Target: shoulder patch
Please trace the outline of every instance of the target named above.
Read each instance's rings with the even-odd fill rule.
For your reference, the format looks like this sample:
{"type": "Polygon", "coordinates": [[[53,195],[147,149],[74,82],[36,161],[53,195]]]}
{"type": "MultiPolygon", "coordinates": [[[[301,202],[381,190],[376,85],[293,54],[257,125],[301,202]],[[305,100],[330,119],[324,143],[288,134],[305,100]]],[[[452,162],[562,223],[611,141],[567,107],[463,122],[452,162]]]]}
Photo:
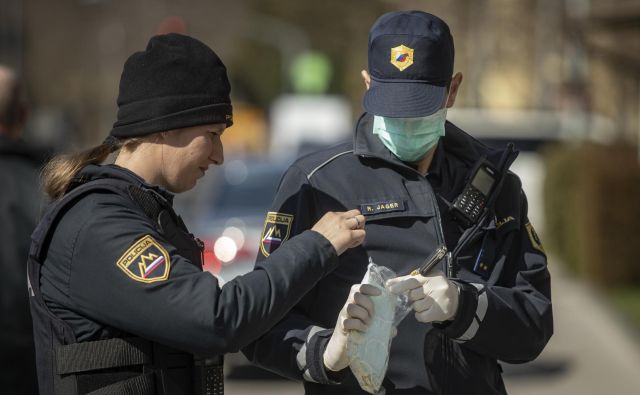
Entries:
{"type": "Polygon", "coordinates": [[[535,230],[530,222],[527,222],[525,225],[531,243],[533,247],[541,252],[546,255],[546,253],[541,243],[541,241],[535,230]]]}
{"type": "Polygon", "coordinates": [[[285,241],[289,238],[291,227],[294,217],[293,215],[274,212],[268,212],[266,218],[261,236],[261,240],[260,249],[263,255],[267,257],[281,245],[285,241]]]}
{"type": "Polygon", "coordinates": [[[515,218],[512,216],[508,216],[506,217],[496,221],[496,228],[499,228],[506,224],[510,222],[515,221],[515,218]]]}
{"type": "Polygon", "coordinates": [[[169,255],[165,249],[150,235],[146,235],[131,246],[120,258],[117,262],[117,266],[131,278],[140,282],[149,283],[167,280],[170,268],[170,260],[169,255]]]}

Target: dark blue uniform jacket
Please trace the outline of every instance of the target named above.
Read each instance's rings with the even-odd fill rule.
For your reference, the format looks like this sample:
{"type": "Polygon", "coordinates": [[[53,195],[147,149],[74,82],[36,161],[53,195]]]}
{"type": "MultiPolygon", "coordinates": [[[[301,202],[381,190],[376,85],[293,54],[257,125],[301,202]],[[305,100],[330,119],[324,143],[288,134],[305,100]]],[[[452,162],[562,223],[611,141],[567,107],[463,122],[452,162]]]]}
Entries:
{"type": "MultiPolygon", "coordinates": [[[[503,152],[490,149],[450,123],[446,123],[446,136],[441,139],[428,174],[424,176],[392,155],[372,133],[372,116],[365,113],[358,123],[353,144],[347,143],[303,157],[294,163],[283,177],[265,227],[262,249],[257,265],[262,265],[266,255],[274,251],[274,244],[264,240],[272,227],[293,236],[305,231],[325,212],[358,208],[367,216],[366,239],[362,246],[348,251],[341,256],[339,268],[320,281],[310,293],[272,330],[243,351],[255,363],[289,378],[303,380],[307,394],[362,394],[354,377],[344,370],[339,378],[327,376],[322,363],[322,355],[351,286],[362,281],[369,258],[401,275],[409,274],[439,245],[445,244],[451,252],[457,244],[463,230],[450,216],[447,204],[460,194],[474,165],[483,156],[496,164],[503,152]],[[273,218],[292,218],[289,225],[273,218]]],[[[505,394],[498,360],[516,363],[532,360],[540,353],[552,334],[552,317],[549,274],[544,250],[527,217],[527,202],[517,175],[508,173],[495,206],[495,215],[490,216],[476,236],[460,254],[450,270],[442,268],[461,288],[460,307],[454,320],[443,324],[423,324],[410,315],[398,327],[398,335],[392,342],[389,366],[384,385],[388,394],[505,394]]]]}
{"type": "MultiPolygon", "coordinates": [[[[99,189],[84,196],[70,206],[55,226],[38,279],[40,292],[48,309],[71,328],[73,343],[120,337],[136,336],[200,356],[211,356],[239,350],[277,323],[291,307],[338,263],[336,252],[327,239],[315,231],[302,232],[252,272],[228,282],[221,289],[215,276],[202,270],[202,251],[171,208],[172,196],[161,188],[149,185],[132,172],[114,165],[101,166],[91,165],[83,169],[77,181],[84,185],[101,179],[117,179],[143,192],[142,197],[151,195],[167,209],[161,212],[156,223],[150,219],[138,202],[120,194],[99,189]]],[[[36,336],[52,336],[45,325],[36,325],[36,336]]]]}

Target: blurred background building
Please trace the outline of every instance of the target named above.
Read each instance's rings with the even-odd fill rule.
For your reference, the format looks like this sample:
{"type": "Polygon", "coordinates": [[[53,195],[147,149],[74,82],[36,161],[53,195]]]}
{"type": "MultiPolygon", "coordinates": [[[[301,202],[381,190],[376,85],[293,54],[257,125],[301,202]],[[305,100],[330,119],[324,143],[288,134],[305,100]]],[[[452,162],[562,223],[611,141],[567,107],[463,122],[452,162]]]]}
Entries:
{"type": "MultiPolygon", "coordinates": [[[[638,394],[640,361],[640,268],[635,247],[640,242],[640,0],[326,0],[319,2],[288,0],[127,0],[0,0],[0,62],[19,70],[27,84],[33,113],[24,138],[36,145],[62,150],[101,142],[115,120],[119,78],[124,61],[132,52],[143,49],[151,35],[176,31],[192,35],[213,47],[229,68],[236,123],[224,136],[227,164],[192,193],[178,198],[190,226],[207,241],[207,267],[225,280],[250,269],[257,247],[262,218],[284,168],[300,153],[350,136],[352,125],[362,111],[361,99],[364,88],[359,71],[367,67],[367,37],[370,26],[385,11],[417,8],[441,16],[449,24],[456,44],[456,70],[464,73],[464,81],[449,119],[488,144],[500,145],[513,140],[522,151],[514,169],[522,178],[529,199],[530,215],[552,258],[556,334],[540,359],[524,366],[505,366],[508,390],[514,394],[571,394],[638,394]]],[[[300,393],[300,386],[280,381],[260,382],[261,390],[300,393]]],[[[253,381],[237,379],[227,385],[237,393],[251,390],[253,381]]],[[[255,378],[255,374],[242,374],[242,361],[237,369],[229,369],[231,378],[255,378]]]]}

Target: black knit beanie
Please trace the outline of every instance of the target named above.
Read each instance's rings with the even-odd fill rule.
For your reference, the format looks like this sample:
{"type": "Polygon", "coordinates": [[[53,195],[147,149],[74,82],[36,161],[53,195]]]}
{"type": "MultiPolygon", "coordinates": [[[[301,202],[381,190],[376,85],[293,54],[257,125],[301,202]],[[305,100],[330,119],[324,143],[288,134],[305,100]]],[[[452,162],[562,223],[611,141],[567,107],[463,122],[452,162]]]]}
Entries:
{"type": "Polygon", "coordinates": [[[137,52],[130,56],[125,63],[119,88],[117,121],[113,125],[110,135],[116,137],[136,137],[169,130],[205,124],[224,123],[228,126],[232,125],[232,107],[230,101],[230,87],[225,66],[217,55],[205,44],[191,37],[174,33],[155,36],[150,39],[145,51],[137,52]]]}

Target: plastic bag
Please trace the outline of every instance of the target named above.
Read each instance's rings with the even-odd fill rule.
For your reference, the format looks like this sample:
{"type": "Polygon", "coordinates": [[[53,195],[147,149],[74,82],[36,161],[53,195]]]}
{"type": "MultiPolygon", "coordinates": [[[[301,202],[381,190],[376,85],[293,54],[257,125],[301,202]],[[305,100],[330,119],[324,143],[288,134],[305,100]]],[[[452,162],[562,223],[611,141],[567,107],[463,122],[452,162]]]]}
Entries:
{"type": "Polygon", "coordinates": [[[352,331],[349,335],[347,343],[347,351],[350,362],[350,367],[360,386],[363,390],[376,395],[384,394],[384,389],[381,385],[384,379],[388,365],[389,353],[395,326],[403,320],[411,309],[407,295],[395,295],[385,288],[386,281],[397,276],[394,271],[386,267],[376,265],[370,258],[367,271],[362,281],[363,284],[370,284],[381,290],[381,295],[370,297],[374,303],[375,313],[366,333],[352,331]]]}

